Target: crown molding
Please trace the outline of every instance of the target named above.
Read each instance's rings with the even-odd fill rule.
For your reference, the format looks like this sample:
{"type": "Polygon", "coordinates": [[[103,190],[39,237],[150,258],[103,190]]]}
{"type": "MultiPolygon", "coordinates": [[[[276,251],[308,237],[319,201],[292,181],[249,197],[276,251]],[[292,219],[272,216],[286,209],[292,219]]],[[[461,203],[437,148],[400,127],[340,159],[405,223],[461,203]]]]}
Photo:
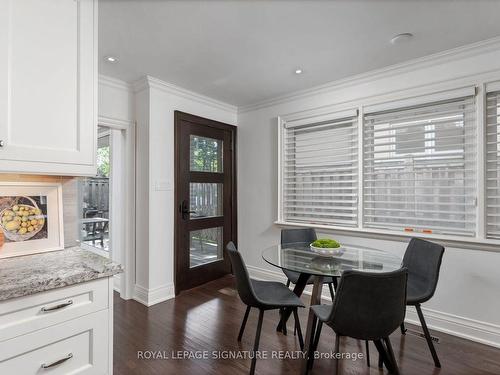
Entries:
{"type": "Polygon", "coordinates": [[[129,83],[115,78],[100,74],[98,78],[98,81],[99,85],[110,87],[127,91],[132,91],[133,89],[132,85],[129,83]]]}
{"type": "Polygon", "coordinates": [[[190,100],[196,101],[196,102],[214,107],[236,114],[238,110],[237,106],[232,105],[186,89],[151,76],[147,75],[132,83],[135,94],[149,88],[153,88],[168,93],[183,97],[190,100]]]}
{"type": "Polygon", "coordinates": [[[116,118],[98,115],[98,124],[102,126],[106,126],[110,128],[119,129],[127,129],[131,127],[135,124],[133,121],[116,118]]]}
{"type": "Polygon", "coordinates": [[[276,105],[291,101],[305,98],[364,83],[370,81],[427,67],[442,64],[451,60],[462,59],[471,56],[481,54],[500,49],[500,37],[493,38],[426,56],[363,73],[338,80],[333,81],[307,89],[301,90],[267,99],[248,105],[238,107],[238,114],[243,113],[276,105]]]}

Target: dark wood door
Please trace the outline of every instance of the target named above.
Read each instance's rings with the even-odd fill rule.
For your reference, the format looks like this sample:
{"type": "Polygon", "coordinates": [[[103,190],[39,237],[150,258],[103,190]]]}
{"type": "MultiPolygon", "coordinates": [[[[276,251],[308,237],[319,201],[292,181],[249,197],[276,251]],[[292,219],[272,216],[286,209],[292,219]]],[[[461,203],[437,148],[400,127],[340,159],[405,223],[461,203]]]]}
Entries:
{"type": "Polygon", "coordinates": [[[227,256],[225,247],[230,240],[236,242],[236,165],[235,161],[236,149],[236,127],[185,113],[175,111],[175,162],[176,166],[175,183],[176,209],[175,216],[175,289],[177,293],[219,278],[231,272],[230,262],[227,256]]]}

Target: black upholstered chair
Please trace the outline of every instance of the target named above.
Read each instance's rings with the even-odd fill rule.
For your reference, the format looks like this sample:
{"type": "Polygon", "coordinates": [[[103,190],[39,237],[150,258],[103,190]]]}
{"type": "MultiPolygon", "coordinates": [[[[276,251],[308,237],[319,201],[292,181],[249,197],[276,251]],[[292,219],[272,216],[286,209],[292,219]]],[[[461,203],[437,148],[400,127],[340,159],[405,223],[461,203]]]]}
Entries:
{"type": "MultiPolygon", "coordinates": [[[[281,234],[281,245],[284,245],[294,243],[310,243],[316,240],[317,238],[315,230],[312,228],[302,228],[300,229],[282,229],[281,234]]],[[[287,286],[291,285],[289,283],[297,284],[300,274],[301,273],[287,270],[283,270],[284,274],[288,277],[287,286]]],[[[324,284],[328,284],[332,300],[333,300],[334,296],[334,290],[337,285],[337,279],[332,277],[324,277],[324,284]]],[[[306,283],[309,285],[314,283],[314,276],[310,276],[306,283]]]]}
{"type": "MultiPolygon", "coordinates": [[[[333,305],[315,305],[311,307],[318,320],[313,342],[309,354],[309,368],[313,365],[314,352],[317,348],[323,324],[328,325],[336,333],[335,352],[339,352],[340,337],[345,336],[351,337],[356,339],[373,341],[379,352],[383,361],[391,373],[400,374],[389,337],[404,321],[406,301],[407,269],[403,268],[392,272],[384,273],[372,273],[350,270],[346,270],[341,277],[333,305]]],[[[336,374],[338,367],[338,359],[336,365],[336,374]]]]}
{"type": "Polygon", "coordinates": [[[258,351],[260,336],[264,315],[264,311],[285,308],[292,308],[295,320],[295,326],[298,333],[299,343],[302,351],[304,346],[297,310],[298,307],[305,307],[299,297],[283,284],[278,282],[273,282],[261,281],[250,279],[246,266],[240,254],[233,243],[229,242],[227,249],[228,253],[236,280],[236,285],[238,293],[241,299],[247,306],[241,327],[238,336],[240,342],[244,331],[251,307],[259,309],[259,317],[254,345],[253,352],[254,353],[251,364],[250,374],[253,375],[255,371],[256,359],[255,353],[258,351]]]}
{"type": "MultiPolygon", "coordinates": [[[[445,247],[422,239],[412,238],[406,250],[403,260],[403,266],[408,269],[407,301],[407,305],[411,306],[415,306],[422,328],[424,334],[436,367],[440,368],[441,366],[439,359],[434,346],[421,309],[421,304],[431,299],[435,292],[439,276],[440,268],[445,247]]],[[[403,323],[401,326],[401,333],[405,335],[406,330],[403,323]]]]}

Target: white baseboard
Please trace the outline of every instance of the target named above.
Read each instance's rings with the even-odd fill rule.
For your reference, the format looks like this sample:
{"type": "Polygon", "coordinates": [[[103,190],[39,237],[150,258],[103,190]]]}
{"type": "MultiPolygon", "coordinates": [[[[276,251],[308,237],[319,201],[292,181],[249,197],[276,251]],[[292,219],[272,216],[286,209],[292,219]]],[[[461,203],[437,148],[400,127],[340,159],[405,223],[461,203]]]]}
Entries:
{"type": "Polygon", "coordinates": [[[120,293],[121,287],[121,275],[119,274],[113,276],[113,288],[116,292],[120,293]]]}
{"type": "Polygon", "coordinates": [[[170,299],[175,297],[174,283],[168,284],[159,287],[148,289],[143,287],[139,285],[135,285],[134,292],[134,300],[149,307],[158,303],[163,302],[170,299]]]}
{"type": "MultiPolygon", "coordinates": [[[[434,310],[422,307],[423,313],[428,327],[434,330],[480,343],[495,347],[500,348],[500,325],[493,324],[434,310]]],[[[286,277],[282,272],[270,271],[262,268],[246,265],[251,277],[260,280],[286,282],[286,277]]],[[[414,307],[408,306],[405,322],[420,326],[418,316],[414,307]]],[[[322,296],[323,299],[331,301],[328,288],[324,288],[322,296]]],[[[303,294],[311,295],[311,288],[307,287],[303,294]]]]}
{"type": "MultiPolygon", "coordinates": [[[[500,326],[495,324],[480,321],[422,307],[423,312],[427,326],[431,329],[494,347],[500,348],[500,326]]],[[[405,321],[412,324],[420,326],[420,322],[418,316],[414,307],[408,306],[407,308],[405,321]]]]}

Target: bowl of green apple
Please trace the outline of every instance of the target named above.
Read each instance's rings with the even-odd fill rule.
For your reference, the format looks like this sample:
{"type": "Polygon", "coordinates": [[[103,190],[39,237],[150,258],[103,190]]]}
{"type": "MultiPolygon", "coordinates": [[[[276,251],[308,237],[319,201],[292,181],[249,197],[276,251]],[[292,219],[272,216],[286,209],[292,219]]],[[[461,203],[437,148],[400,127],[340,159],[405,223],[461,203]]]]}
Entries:
{"type": "Polygon", "coordinates": [[[332,239],[328,239],[318,239],[314,241],[310,244],[310,248],[312,252],[316,253],[323,256],[335,256],[343,254],[345,250],[338,241],[332,239]]]}

